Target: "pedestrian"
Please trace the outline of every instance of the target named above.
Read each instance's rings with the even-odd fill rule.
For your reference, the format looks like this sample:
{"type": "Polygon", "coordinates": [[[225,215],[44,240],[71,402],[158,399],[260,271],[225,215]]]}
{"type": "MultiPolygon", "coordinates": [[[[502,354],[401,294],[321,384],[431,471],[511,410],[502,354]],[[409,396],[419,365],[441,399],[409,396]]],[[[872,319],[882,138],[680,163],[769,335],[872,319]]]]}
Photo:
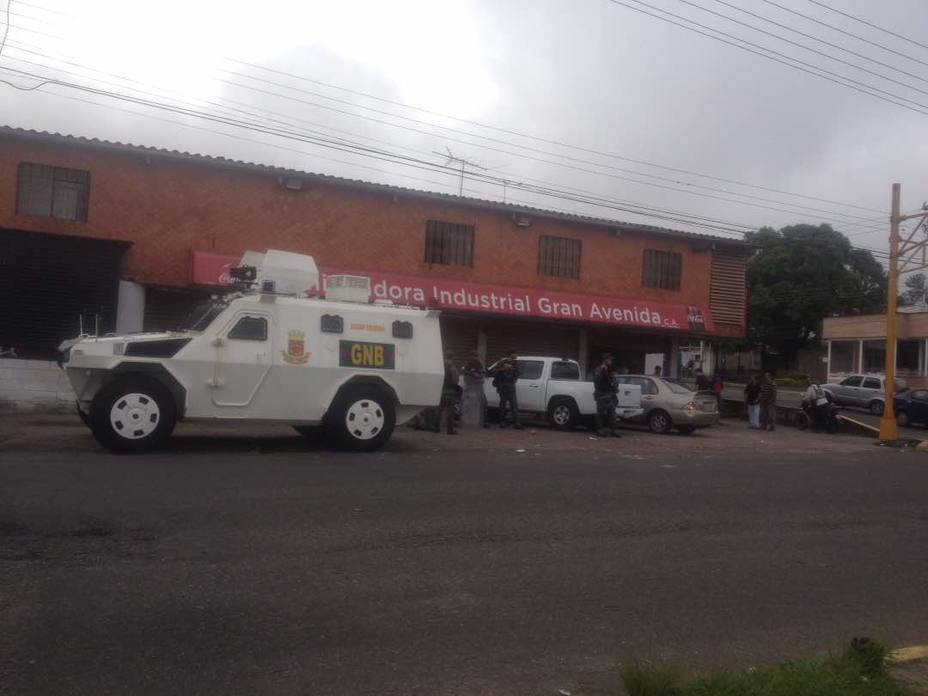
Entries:
{"type": "MultiPolygon", "coordinates": [[[[477,352],[473,351],[464,366],[463,370],[466,384],[472,383],[475,389],[465,392],[465,407],[470,394],[477,402],[476,407],[479,412],[479,417],[480,425],[485,428],[490,428],[487,416],[487,401],[484,389],[484,381],[486,376],[486,372],[483,364],[477,352]]],[[[464,415],[466,416],[466,409],[464,415]]]]}
{"type": "Polygon", "coordinates": [[[695,374],[696,382],[695,386],[697,391],[710,391],[711,384],[708,378],[704,374],[701,368],[695,368],[695,374]]]}
{"type": "Polygon", "coordinates": [[[653,376],[659,379],[662,375],[662,366],[657,364],[654,368],[653,376]]]}
{"type": "Polygon", "coordinates": [[[443,423],[447,434],[456,435],[455,422],[456,417],[455,408],[462,390],[459,384],[459,372],[453,361],[454,356],[452,351],[446,351],[444,365],[444,379],[441,396],[439,419],[434,428],[434,432],[440,432],[443,423]]]}
{"type": "Polygon", "coordinates": [[[761,382],[759,395],[760,417],[760,422],[761,428],[768,431],[775,430],[776,418],[777,388],[770,373],[766,372],[763,377],[761,382]]]}
{"type": "Polygon", "coordinates": [[[613,356],[607,353],[602,356],[600,365],[594,370],[594,397],[596,404],[596,422],[597,434],[602,437],[612,436],[621,437],[615,427],[615,410],[617,403],[617,385],[613,375],[613,356]]]}
{"type": "Polygon", "coordinates": [[[694,372],[695,365],[695,361],[692,357],[687,361],[686,368],[686,373],[688,377],[693,376],[694,372]]]}
{"type": "Polygon", "coordinates": [[[760,429],[760,406],[758,401],[760,392],[760,385],[755,377],[751,375],[744,389],[744,399],[746,406],[749,423],[749,427],[753,429],[760,429]]]}
{"type": "Polygon", "coordinates": [[[506,416],[508,408],[514,429],[521,430],[523,426],[519,423],[518,412],[518,404],[516,390],[516,385],[519,378],[519,370],[515,352],[510,350],[507,354],[495,367],[493,371],[493,384],[496,388],[499,395],[499,406],[500,428],[506,427],[506,416]]]}
{"type": "Polygon", "coordinates": [[[721,408],[722,395],[724,388],[724,383],[720,373],[716,372],[713,378],[710,386],[710,390],[716,398],[717,404],[717,409],[721,414],[722,406],[721,408]]]}

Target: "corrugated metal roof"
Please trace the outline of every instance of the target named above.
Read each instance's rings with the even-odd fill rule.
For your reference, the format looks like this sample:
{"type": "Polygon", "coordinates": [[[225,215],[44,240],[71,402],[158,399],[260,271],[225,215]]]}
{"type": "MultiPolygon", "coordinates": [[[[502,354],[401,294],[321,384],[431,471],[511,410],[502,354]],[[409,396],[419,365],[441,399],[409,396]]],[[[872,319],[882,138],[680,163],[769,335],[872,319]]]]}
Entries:
{"type": "Polygon", "coordinates": [[[492,210],[579,223],[593,226],[632,231],[656,235],[701,240],[731,246],[749,248],[754,247],[751,243],[741,240],[638,223],[629,222],[458,195],[391,185],[228,158],[81,136],[7,126],[0,126],[0,136],[47,141],[111,150],[139,152],[156,155],[160,157],[213,167],[231,169],[242,169],[255,172],[300,178],[344,187],[445,202],[488,210],[492,210]]]}

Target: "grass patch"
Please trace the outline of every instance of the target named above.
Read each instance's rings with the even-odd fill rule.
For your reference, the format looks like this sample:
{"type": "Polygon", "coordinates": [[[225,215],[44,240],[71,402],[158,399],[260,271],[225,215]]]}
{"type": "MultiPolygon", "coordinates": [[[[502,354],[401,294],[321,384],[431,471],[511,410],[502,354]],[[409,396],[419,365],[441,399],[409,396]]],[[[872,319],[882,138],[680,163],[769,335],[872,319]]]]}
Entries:
{"type": "Polygon", "coordinates": [[[904,696],[909,693],[901,684],[888,673],[885,662],[887,651],[882,645],[866,638],[853,639],[842,651],[823,658],[790,661],[767,667],[737,671],[721,671],[698,677],[690,681],[683,681],[680,672],[667,665],[635,661],[620,666],[619,674],[624,691],[629,696],[904,696]]]}

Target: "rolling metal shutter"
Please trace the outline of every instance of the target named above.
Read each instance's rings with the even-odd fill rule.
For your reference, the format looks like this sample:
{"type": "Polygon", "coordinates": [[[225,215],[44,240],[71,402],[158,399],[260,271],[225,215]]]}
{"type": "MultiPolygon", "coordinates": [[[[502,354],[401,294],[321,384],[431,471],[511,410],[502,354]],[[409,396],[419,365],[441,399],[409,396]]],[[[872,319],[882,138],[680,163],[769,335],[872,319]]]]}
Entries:
{"type": "Polygon", "coordinates": [[[79,336],[82,316],[84,332],[93,333],[97,326],[101,335],[115,330],[120,260],[129,244],[121,242],[0,229],[0,347],[13,348],[21,358],[54,359],[61,341],[79,336]]]}
{"type": "Polygon", "coordinates": [[[717,252],[713,252],[711,266],[710,306],[713,318],[716,323],[729,324],[740,326],[744,325],[745,307],[745,289],[746,285],[745,274],[746,258],[742,256],[730,255],[717,252]]]}
{"type": "Polygon", "coordinates": [[[476,320],[445,314],[441,314],[440,323],[443,351],[446,352],[450,350],[454,353],[456,362],[464,361],[477,350],[479,325],[476,320]]]}
{"type": "Polygon", "coordinates": [[[579,349],[579,329],[575,327],[562,327],[549,324],[524,322],[516,324],[507,324],[500,321],[485,326],[487,341],[487,352],[486,361],[487,366],[504,356],[510,349],[521,355],[532,355],[574,359],[578,359],[579,349]]]}

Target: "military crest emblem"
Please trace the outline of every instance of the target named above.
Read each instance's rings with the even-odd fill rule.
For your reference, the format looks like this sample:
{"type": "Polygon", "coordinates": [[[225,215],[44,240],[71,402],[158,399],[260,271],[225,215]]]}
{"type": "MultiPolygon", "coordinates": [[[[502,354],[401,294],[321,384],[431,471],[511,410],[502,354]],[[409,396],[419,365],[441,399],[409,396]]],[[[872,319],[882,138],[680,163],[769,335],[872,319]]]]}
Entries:
{"type": "Polygon", "coordinates": [[[288,332],[287,350],[282,352],[283,359],[288,363],[293,364],[304,364],[309,360],[310,354],[305,348],[305,333],[297,330],[292,330],[288,332]]]}

